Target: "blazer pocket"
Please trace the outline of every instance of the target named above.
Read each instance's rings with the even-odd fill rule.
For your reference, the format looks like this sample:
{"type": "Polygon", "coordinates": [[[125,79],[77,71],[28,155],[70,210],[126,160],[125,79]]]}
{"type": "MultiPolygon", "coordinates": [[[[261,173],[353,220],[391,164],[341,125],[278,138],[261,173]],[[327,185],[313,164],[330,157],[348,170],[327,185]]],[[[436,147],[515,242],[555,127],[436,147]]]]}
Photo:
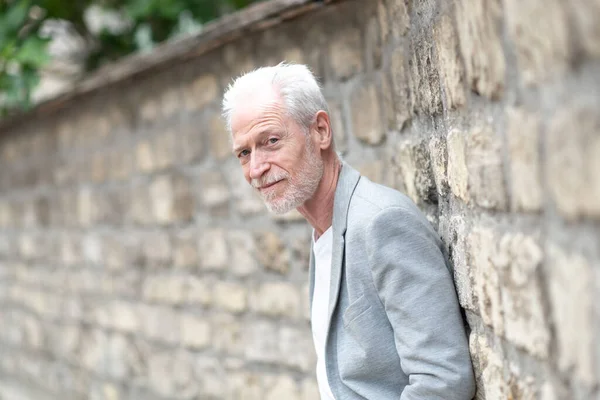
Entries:
{"type": "Polygon", "coordinates": [[[371,307],[371,305],[363,294],[360,296],[347,307],[342,317],[344,326],[347,326],[353,321],[369,310],[371,307]]]}

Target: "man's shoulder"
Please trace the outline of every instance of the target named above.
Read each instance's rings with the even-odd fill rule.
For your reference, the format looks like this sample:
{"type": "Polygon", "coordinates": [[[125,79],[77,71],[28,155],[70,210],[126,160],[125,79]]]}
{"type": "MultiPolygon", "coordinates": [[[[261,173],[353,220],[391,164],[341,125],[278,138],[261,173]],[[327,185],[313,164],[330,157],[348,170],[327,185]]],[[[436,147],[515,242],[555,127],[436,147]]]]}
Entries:
{"type": "Polygon", "coordinates": [[[352,200],[353,205],[362,208],[364,212],[369,211],[376,213],[389,208],[396,208],[403,212],[415,213],[420,213],[419,209],[411,199],[403,193],[395,189],[372,181],[365,176],[361,176],[360,180],[357,185],[352,200]]]}

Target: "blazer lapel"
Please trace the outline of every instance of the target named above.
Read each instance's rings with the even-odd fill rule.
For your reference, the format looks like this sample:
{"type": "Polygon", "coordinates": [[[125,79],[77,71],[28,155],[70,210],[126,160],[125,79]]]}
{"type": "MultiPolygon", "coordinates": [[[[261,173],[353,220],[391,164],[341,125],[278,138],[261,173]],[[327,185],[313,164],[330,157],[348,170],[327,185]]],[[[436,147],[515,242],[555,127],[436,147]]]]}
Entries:
{"type": "MultiPolygon", "coordinates": [[[[344,242],[344,237],[346,230],[348,209],[353,192],[360,178],[360,174],[343,161],[336,189],[334,200],[334,208],[332,226],[333,231],[332,248],[331,280],[330,285],[330,294],[328,310],[328,326],[330,325],[333,312],[337,303],[339,292],[341,276],[343,266],[344,242]]],[[[314,294],[315,264],[312,241],[311,239],[310,259],[309,266],[309,304],[311,313],[314,294]]]]}
{"type": "Polygon", "coordinates": [[[345,241],[344,237],[346,232],[348,210],[352,195],[360,178],[360,173],[342,161],[342,167],[336,189],[334,200],[334,208],[332,225],[333,231],[332,256],[330,290],[330,294],[328,312],[328,327],[331,323],[331,319],[336,306],[339,294],[343,264],[344,246],[345,241]]]}

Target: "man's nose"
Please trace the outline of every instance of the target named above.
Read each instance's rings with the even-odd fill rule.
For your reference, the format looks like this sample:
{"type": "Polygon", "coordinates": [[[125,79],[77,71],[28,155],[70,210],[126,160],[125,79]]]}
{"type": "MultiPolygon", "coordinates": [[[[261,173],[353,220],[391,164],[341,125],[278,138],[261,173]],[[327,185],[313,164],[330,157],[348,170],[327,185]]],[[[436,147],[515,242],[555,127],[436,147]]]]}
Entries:
{"type": "Polygon", "coordinates": [[[260,157],[253,156],[252,154],[250,164],[250,179],[258,179],[270,168],[270,164],[260,157]]]}

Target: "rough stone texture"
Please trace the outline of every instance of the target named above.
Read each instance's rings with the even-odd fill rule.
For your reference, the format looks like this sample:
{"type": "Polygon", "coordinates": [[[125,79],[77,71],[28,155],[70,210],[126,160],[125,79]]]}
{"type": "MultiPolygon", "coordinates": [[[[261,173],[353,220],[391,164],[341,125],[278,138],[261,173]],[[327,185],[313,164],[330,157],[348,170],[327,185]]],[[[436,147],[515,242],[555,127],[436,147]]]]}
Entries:
{"type": "Polygon", "coordinates": [[[277,235],[275,232],[264,232],[257,235],[257,256],[259,261],[266,269],[283,274],[286,274],[289,270],[289,266],[290,262],[289,257],[289,252],[286,250],[285,245],[277,235]]]}
{"type": "Polygon", "coordinates": [[[500,140],[498,136],[489,126],[475,126],[468,134],[466,140],[467,165],[468,175],[468,186],[470,195],[476,204],[484,208],[503,210],[506,206],[506,196],[504,179],[502,165],[502,150],[500,140]]]}
{"type": "Polygon", "coordinates": [[[501,20],[502,12],[500,0],[456,0],[456,17],[461,51],[464,58],[468,83],[472,90],[481,95],[493,99],[497,99],[502,95],[505,84],[505,75],[506,65],[501,42],[501,20]]]}
{"type": "Polygon", "coordinates": [[[355,137],[364,142],[371,145],[375,145],[381,143],[385,137],[385,131],[381,120],[380,113],[379,98],[376,91],[376,87],[372,84],[367,84],[355,90],[350,99],[351,116],[352,124],[352,131],[355,137]]]}
{"type": "Polygon", "coordinates": [[[566,217],[570,219],[588,215],[600,218],[600,183],[597,178],[600,149],[600,117],[591,104],[582,106],[560,110],[552,119],[550,123],[547,142],[548,160],[546,171],[551,196],[558,210],[566,217]],[[571,132],[568,136],[564,132],[571,132]]]}
{"type": "Polygon", "coordinates": [[[456,32],[451,17],[447,15],[443,15],[434,30],[440,75],[441,78],[445,85],[446,108],[455,109],[465,105],[466,101],[466,95],[464,85],[464,69],[458,49],[458,42],[456,32]]]}
{"type": "Polygon", "coordinates": [[[591,321],[593,298],[593,273],[588,261],[579,254],[570,254],[551,242],[547,247],[549,263],[550,285],[549,284],[554,321],[556,325],[562,327],[557,331],[558,349],[558,361],[560,369],[574,374],[577,380],[589,386],[595,383],[598,375],[594,359],[595,354],[594,349],[597,344],[597,338],[594,334],[594,328],[591,321]]]}
{"type": "Polygon", "coordinates": [[[468,181],[468,172],[466,160],[466,145],[464,132],[456,129],[450,131],[447,138],[448,156],[448,181],[454,195],[458,197],[465,202],[469,202],[468,181]]]}
{"type": "Polygon", "coordinates": [[[545,79],[564,73],[568,65],[570,48],[568,35],[567,14],[563,8],[565,4],[559,0],[544,1],[533,1],[521,2],[517,0],[504,0],[505,14],[509,31],[516,48],[520,73],[525,84],[537,84],[545,79]]]}
{"type": "Polygon", "coordinates": [[[597,300],[600,292],[600,179],[600,93],[598,0],[549,1],[483,0],[341,0],[295,5],[292,13],[271,16],[254,27],[216,38],[209,46],[200,35],[190,54],[165,55],[177,42],[156,48],[163,64],[118,81],[127,64],[111,68],[113,83],[43,107],[0,128],[0,398],[13,400],[318,399],[308,299],[308,273],[311,228],[296,210],[280,217],[268,214],[261,199],[243,177],[219,113],[222,91],[237,74],[271,62],[303,60],[319,75],[328,103],[338,152],[367,178],[403,191],[420,206],[439,233],[451,263],[459,301],[465,312],[479,399],[596,399],[600,391],[600,307],[597,300]]]}
{"type": "Polygon", "coordinates": [[[542,205],[542,195],[540,161],[538,152],[540,124],[539,117],[524,110],[514,108],[507,111],[507,132],[510,161],[510,179],[512,183],[511,192],[511,209],[518,211],[538,211],[542,205]]]}

